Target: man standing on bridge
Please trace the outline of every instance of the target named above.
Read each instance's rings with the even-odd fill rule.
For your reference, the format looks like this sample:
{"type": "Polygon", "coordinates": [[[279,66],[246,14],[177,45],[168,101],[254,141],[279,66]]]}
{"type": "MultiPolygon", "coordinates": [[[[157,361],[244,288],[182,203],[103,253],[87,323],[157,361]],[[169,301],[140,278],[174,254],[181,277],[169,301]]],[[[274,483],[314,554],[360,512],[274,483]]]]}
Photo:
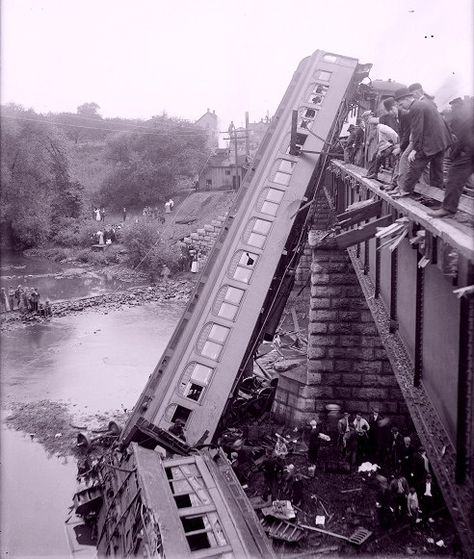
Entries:
{"type": "Polygon", "coordinates": [[[443,159],[445,151],[452,142],[450,133],[446,124],[437,110],[433,102],[423,97],[417,100],[413,94],[408,88],[401,88],[396,92],[394,97],[400,107],[410,112],[412,152],[408,155],[409,167],[402,185],[402,189],[399,194],[394,194],[394,198],[406,197],[412,195],[413,191],[425,168],[430,164],[430,182],[431,186],[443,188],[443,159]]]}
{"type": "Polygon", "coordinates": [[[470,175],[474,172],[474,123],[472,102],[464,102],[461,100],[456,99],[451,102],[453,118],[451,124],[452,129],[456,137],[456,140],[450,154],[451,164],[448,169],[445,195],[441,208],[427,212],[432,217],[440,217],[452,216],[456,213],[463,188],[470,175]]]}

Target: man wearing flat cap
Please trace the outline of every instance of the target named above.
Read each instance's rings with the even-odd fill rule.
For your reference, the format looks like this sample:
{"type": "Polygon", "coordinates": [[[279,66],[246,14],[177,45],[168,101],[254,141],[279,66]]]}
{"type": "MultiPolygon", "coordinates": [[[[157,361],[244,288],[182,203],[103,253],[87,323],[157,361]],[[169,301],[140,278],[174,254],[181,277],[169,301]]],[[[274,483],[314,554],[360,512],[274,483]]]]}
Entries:
{"type": "Polygon", "coordinates": [[[416,100],[414,94],[407,88],[400,88],[393,96],[402,109],[409,110],[411,130],[410,137],[411,151],[408,156],[409,167],[399,193],[393,196],[398,198],[410,196],[427,165],[430,164],[430,182],[431,186],[443,188],[443,159],[445,151],[452,142],[450,133],[446,124],[437,110],[433,102],[423,98],[416,100]]]}

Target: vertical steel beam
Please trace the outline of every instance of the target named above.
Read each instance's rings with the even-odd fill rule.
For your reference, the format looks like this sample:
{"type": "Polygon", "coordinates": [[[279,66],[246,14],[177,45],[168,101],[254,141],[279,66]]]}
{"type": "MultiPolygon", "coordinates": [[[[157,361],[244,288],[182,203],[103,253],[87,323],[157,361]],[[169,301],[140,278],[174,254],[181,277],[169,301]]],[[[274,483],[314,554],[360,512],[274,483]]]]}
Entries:
{"type": "MultiPolygon", "coordinates": [[[[463,483],[466,479],[466,474],[470,465],[469,460],[472,449],[472,438],[473,404],[474,350],[473,346],[474,334],[474,297],[472,294],[460,298],[459,344],[458,377],[457,421],[456,442],[456,456],[455,479],[457,483],[463,483]]],[[[474,285],[474,267],[471,262],[467,262],[467,268],[463,285],[474,285]]]]}
{"type": "Polygon", "coordinates": [[[378,298],[380,294],[380,282],[381,262],[381,256],[379,248],[380,246],[380,239],[376,237],[375,244],[375,279],[374,298],[378,298]]]}
{"type": "Polygon", "coordinates": [[[391,254],[391,274],[390,297],[390,323],[389,330],[392,334],[398,329],[397,312],[397,294],[398,272],[398,249],[394,249],[391,254]]]}
{"type": "Polygon", "coordinates": [[[416,283],[415,306],[415,352],[414,375],[414,386],[418,387],[421,381],[423,370],[423,335],[424,303],[424,268],[421,268],[418,264],[423,256],[418,251],[417,256],[416,283]]]}

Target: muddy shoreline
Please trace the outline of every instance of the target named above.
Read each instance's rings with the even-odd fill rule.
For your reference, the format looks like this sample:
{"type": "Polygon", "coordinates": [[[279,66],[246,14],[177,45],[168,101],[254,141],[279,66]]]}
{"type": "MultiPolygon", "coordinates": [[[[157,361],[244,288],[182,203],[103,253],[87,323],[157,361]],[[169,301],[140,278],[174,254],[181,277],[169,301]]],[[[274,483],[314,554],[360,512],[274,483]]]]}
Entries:
{"type": "MultiPolygon", "coordinates": [[[[124,290],[92,296],[76,298],[68,300],[51,303],[52,317],[60,317],[81,312],[98,311],[106,313],[112,310],[117,310],[124,307],[137,306],[148,303],[160,303],[169,302],[186,304],[195,284],[194,277],[183,276],[147,286],[134,286],[124,290]]],[[[29,324],[40,323],[47,321],[51,318],[45,318],[30,312],[21,312],[17,310],[0,313],[0,332],[9,331],[23,327],[29,324]]]]}

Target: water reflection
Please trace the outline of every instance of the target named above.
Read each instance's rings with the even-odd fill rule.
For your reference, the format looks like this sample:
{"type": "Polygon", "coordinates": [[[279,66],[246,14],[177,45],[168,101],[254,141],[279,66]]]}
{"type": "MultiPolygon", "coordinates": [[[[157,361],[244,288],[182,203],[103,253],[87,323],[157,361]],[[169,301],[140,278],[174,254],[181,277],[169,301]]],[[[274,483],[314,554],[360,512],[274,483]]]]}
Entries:
{"type": "Polygon", "coordinates": [[[0,479],[1,495],[1,528],[2,534],[0,548],[2,557],[54,556],[65,557],[69,556],[69,548],[64,534],[64,523],[75,485],[76,466],[73,460],[47,455],[42,446],[31,440],[29,436],[2,427],[0,434],[1,438],[1,452],[2,474],[0,479]]]}
{"type": "Polygon", "coordinates": [[[69,268],[43,258],[24,257],[16,253],[6,252],[1,254],[0,279],[0,287],[6,288],[7,293],[10,288],[16,289],[19,285],[30,288],[37,288],[41,296],[41,300],[57,301],[74,298],[99,295],[107,292],[129,288],[130,283],[112,279],[107,271],[101,273],[81,268],[69,268]]]}
{"type": "MultiPolygon", "coordinates": [[[[10,402],[28,402],[46,399],[68,403],[73,416],[132,407],[137,399],[169,339],[182,311],[182,306],[170,305],[150,305],[105,313],[95,312],[52,319],[49,323],[33,325],[2,335],[0,391],[3,407],[10,402]]],[[[41,446],[19,433],[2,429],[2,456],[1,494],[2,556],[20,557],[41,555],[65,557],[69,555],[64,529],[64,523],[75,486],[76,467],[73,460],[59,460],[46,454],[41,446]]]]}

